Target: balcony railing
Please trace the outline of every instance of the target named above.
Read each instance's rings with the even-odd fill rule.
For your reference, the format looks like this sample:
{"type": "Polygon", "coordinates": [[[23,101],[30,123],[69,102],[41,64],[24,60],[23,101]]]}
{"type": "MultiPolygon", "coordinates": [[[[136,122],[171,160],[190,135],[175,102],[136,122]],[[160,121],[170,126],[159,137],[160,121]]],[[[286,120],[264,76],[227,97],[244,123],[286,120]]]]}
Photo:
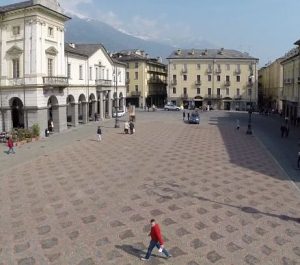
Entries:
{"type": "Polygon", "coordinates": [[[203,97],[206,99],[218,99],[222,98],[222,95],[220,94],[207,94],[203,97]]]}
{"type": "Polygon", "coordinates": [[[131,91],[131,96],[137,97],[141,95],[141,91],[131,91]]]}
{"type": "Polygon", "coordinates": [[[163,87],[157,87],[159,88],[154,87],[156,88],[149,88],[148,96],[149,95],[167,95],[167,91],[165,87],[161,88],[163,87]]]}
{"type": "Polygon", "coordinates": [[[234,98],[235,100],[239,100],[243,97],[240,95],[234,95],[234,98]]]}
{"type": "Polygon", "coordinates": [[[201,85],[202,84],[201,80],[196,80],[195,83],[195,85],[201,85]]]}
{"type": "Polygon", "coordinates": [[[59,88],[67,87],[69,83],[68,80],[70,80],[66,77],[50,76],[46,77],[43,77],[43,82],[44,86],[51,87],[61,87],[59,88]]]}
{"type": "Polygon", "coordinates": [[[248,87],[251,87],[255,84],[251,81],[248,81],[247,84],[248,87]]]}
{"type": "Polygon", "coordinates": [[[241,74],[241,69],[236,69],[235,72],[236,76],[237,75],[241,74]]]}
{"type": "Polygon", "coordinates": [[[182,95],[181,93],[181,98],[183,99],[187,99],[188,98],[188,94],[187,93],[183,93],[182,95]]]}
{"type": "Polygon", "coordinates": [[[177,85],[177,81],[178,80],[174,79],[172,80],[171,81],[171,85],[176,86],[177,85]]]}
{"type": "Polygon", "coordinates": [[[210,68],[208,68],[207,71],[208,74],[212,73],[212,69],[210,68]]]}
{"type": "Polygon", "coordinates": [[[185,74],[189,71],[187,69],[183,68],[181,72],[183,74],[185,74]]]}
{"type": "Polygon", "coordinates": [[[226,86],[230,86],[231,85],[231,81],[225,81],[224,85],[226,86]]]}
{"type": "Polygon", "coordinates": [[[151,78],[146,82],[149,84],[166,84],[166,81],[163,80],[159,78],[151,78]]]}
{"type": "Polygon", "coordinates": [[[215,72],[218,74],[222,73],[221,72],[221,69],[219,68],[217,68],[215,72]]]}
{"type": "Polygon", "coordinates": [[[101,86],[108,87],[112,86],[112,80],[100,79],[98,79],[95,81],[96,85],[97,86],[101,86]]]}

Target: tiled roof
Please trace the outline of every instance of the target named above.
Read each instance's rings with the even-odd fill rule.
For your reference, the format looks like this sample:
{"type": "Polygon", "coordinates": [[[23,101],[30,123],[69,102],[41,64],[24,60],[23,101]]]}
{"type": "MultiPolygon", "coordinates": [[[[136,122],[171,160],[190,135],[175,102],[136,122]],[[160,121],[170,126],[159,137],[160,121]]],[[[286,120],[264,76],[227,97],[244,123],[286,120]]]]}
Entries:
{"type": "Polygon", "coordinates": [[[33,5],[32,1],[25,1],[23,2],[17,3],[4,6],[0,6],[0,13],[8,12],[11,11],[23,8],[29,7],[33,5]]]}
{"type": "Polygon", "coordinates": [[[251,59],[258,60],[258,59],[251,56],[247,53],[240,52],[240,51],[225,49],[179,49],[177,50],[172,52],[172,54],[166,59],[251,59]]]}
{"type": "Polygon", "coordinates": [[[97,50],[102,49],[106,52],[107,52],[103,45],[99,44],[74,44],[74,47],[72,47],[72,44],[66,43],[65,46],[65,51],[68,52],[84,56],[89,57],[94,54],[97,50]]]}

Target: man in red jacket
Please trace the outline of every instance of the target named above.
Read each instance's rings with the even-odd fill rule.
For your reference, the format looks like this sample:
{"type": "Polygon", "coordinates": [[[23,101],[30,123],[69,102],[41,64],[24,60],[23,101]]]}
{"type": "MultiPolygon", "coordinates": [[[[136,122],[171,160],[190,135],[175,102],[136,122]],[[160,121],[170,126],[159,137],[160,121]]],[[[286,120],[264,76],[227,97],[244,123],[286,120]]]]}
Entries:
{"type": "Polygon", "coordinates": [[[141,260],[149,260],[150,257],[153,249],[154,249],[155,245],[159,250],[159,252],[163,252],[166,256],[168,258],[172,256],[168,253],[168,251],[164,248],[164,244],[160,229],[159,225],[157,224],[156,223],[154,219],[153,219],[149,222],[151,222],[151,230],[149,234],[150,237],[151,235],[151,239],[146,256],[144,257],[146,258],[141,258],[141,260]]]}

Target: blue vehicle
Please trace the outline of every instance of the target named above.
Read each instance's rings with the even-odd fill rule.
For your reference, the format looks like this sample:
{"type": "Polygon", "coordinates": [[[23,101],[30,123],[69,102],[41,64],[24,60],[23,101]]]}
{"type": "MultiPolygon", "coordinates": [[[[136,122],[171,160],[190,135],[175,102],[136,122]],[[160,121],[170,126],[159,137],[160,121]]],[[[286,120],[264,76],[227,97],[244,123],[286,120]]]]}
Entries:
{"type": "Polygon", "coordinates": [[[192,124],[199,124],[200,122],[200,118],[199,114],[194,112],[194,114],[193,112],[190,116],[189,123],[192,124]]]}

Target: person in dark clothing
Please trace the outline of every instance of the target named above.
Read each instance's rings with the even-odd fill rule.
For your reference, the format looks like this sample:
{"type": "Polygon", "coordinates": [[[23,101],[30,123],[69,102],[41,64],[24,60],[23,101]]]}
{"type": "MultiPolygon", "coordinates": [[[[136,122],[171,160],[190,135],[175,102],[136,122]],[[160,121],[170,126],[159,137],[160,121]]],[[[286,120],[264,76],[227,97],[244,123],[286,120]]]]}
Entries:
{"type": "Polygon", "coordinates": [[[134,132],[134,123],[131,121],[130,120],[129,126],[130,130],[130,134],[133,134],[134,132]]]}
{"type": "Polygon", "coordinates": [[[185,111],[183,111],[183,120],[185,120],[185,111]]]}
{"type": "Polygon", "coordinates": [[[157,224],[156,223],[154,219],[153,219],[150,221],[151,225],[151,232],[150,230],[149,236],[151,236],[151,240],[149,245],[148,250],[145,257],[143,258],[142,256],[141,260],[145,260],[143,261],[149,260],[150,257],[153,249],[156,247],[160,250],[158,251],[164,253],[167,258],[170,258],[171,256],[168,252],[164,247],[164,242],[161,233],[159,225],[157,224]]]}
{"type": "Polygon", "coordinates": [[[97,131],[97,139],[98,141],[102,141],[102,131],[100,126],[98,126],[97,131]]]}
{"type": "Polygon", "coordinates": [[[285,129],[285,137],[287,138],[289,134],[289,126],[290,125],[286,124],[285,129]]]}
{"type": "Polygon", "coordinates": [[[187,115],[188,121],[190,118],[190,113],[188,111],[187,115]]]}
{"type": "Polygon", "coordinates": [[[281,134],[281,138],[283,138],[285,134],[285,130],[286,128],[284,124],[282,124],[280,128],[281,134]]]}

